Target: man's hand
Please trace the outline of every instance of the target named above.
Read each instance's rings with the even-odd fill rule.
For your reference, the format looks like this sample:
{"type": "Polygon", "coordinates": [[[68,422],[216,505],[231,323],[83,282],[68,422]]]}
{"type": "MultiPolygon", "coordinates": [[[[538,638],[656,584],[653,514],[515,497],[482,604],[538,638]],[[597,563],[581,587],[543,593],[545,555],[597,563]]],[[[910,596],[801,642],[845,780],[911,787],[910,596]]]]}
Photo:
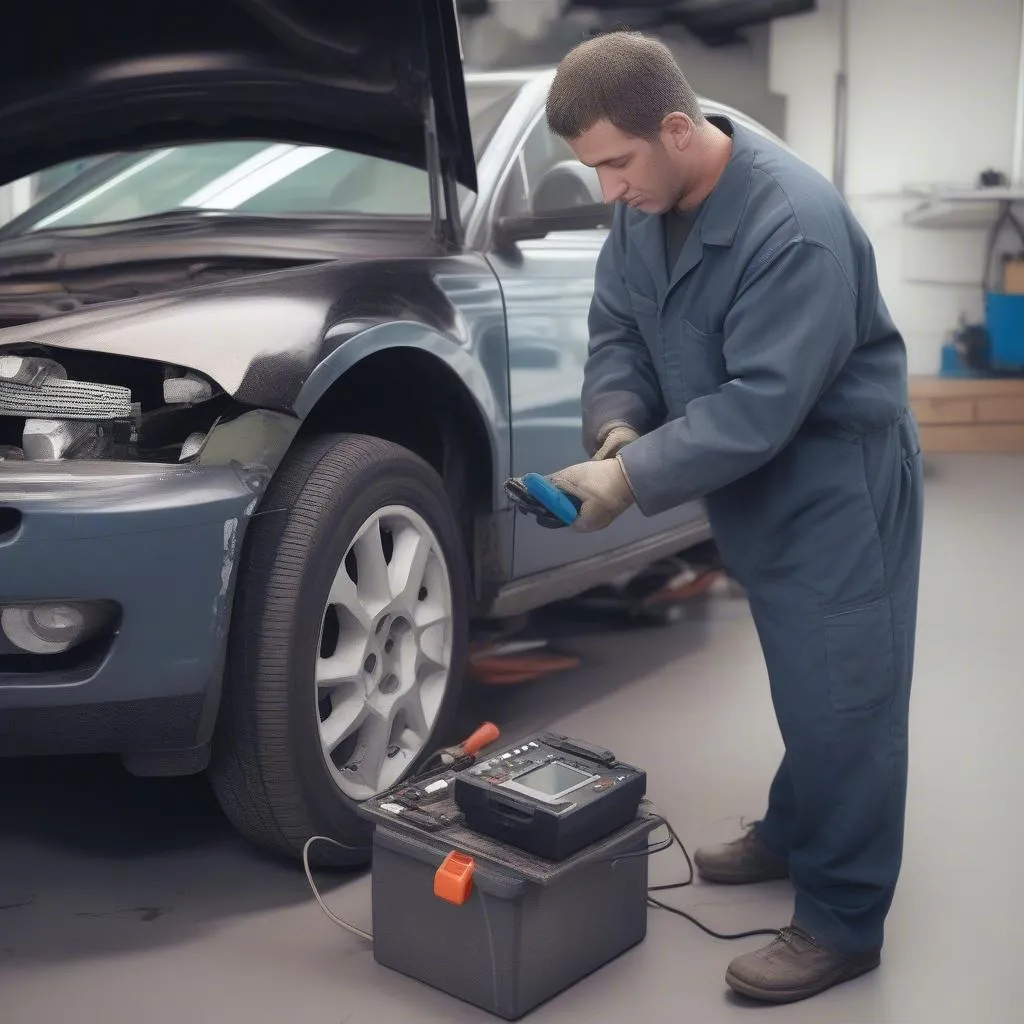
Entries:
{"type": "Polygon", "coordinates": [[[592,457],[594,461],[599,461],[614,458],[622,447],[635,441],[639,438],[639,433],[627,424],[622,423],[611,425],[603,431],[600,437],[600,447],[592,457]]]}
{"type": "Polygon", "coordinates": [[[621,464],[617,457],[597,461],[592,461],[571,466],[550,476],[550,481],[567,494],[577,498],[582,503],[579,514],[571,527],[580,532],[592,532],[606,528],[619,516],[635,503],[635,499],[621,464]]]}

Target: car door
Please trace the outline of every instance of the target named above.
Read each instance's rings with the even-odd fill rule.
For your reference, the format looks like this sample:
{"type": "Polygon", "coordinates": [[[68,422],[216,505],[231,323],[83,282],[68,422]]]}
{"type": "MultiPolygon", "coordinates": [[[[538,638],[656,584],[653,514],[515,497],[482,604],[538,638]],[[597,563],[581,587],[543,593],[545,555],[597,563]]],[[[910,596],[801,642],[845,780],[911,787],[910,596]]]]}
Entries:
{"type": "MultiPolygon", "coordinates": [[[[588,316],[597,258],[608,231],[602,230],[554,230],[546,235],[496,247],[489,257],[503,289],[508,324],[512,462],[514,476],[530,472],[546,474],[587,459],[582,443],[581,389],[588,346],[588,316]]],[[[495,210],[497,219],[548,213],[602,201],[596,173],[578,162],[568,145],[549,131],[544,116],[538,116],[514,155],[495,210]]],[[[645,519],[634,507],[606,530],[588,535],[539,527],[531,518],[517,515],[514,538],[514,573],[518,578],[616,550],[664,531],[671,531],[704,518],[703,506],[695,502],[659,516],[645,519]]]]}

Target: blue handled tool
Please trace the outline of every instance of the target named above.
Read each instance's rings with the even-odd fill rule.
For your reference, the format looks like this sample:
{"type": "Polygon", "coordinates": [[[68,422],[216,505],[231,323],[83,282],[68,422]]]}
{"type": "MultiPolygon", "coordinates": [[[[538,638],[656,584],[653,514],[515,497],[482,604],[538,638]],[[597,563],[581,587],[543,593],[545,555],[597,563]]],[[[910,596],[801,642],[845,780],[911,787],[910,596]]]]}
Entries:
{"type": "Polygon", "coordinates": [[[550,528],[558,528],[571,525],[579,515],[580,501],[560,490],[542,475],[535,473],[528,473],[521,477],[508,479],[505,483],[506,492],[519,509],[525,513],[534,515],[540,525],[550,528]]]}

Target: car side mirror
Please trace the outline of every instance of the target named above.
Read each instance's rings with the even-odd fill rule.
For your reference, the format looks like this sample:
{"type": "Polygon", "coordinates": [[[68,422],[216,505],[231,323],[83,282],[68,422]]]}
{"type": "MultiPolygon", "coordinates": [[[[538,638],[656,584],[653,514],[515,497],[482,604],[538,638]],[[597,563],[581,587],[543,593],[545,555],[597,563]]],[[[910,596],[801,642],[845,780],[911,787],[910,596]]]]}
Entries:
{"type": "Polygon", "coordinates": [[[597,230],[611,227],[613,212],[612,205],[600,203],[575,206],[564,210],[548,211],[520,216],[500,217],[495,225],[495,232],[499,242],[507,243],[542,238],[553,232],[597,230]]]}

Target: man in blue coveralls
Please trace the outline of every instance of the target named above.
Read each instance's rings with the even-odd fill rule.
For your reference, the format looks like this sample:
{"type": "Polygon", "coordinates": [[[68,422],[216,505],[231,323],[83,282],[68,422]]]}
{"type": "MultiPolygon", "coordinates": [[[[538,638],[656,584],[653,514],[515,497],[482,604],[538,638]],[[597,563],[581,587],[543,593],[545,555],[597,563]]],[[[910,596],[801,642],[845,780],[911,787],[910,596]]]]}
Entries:
{"type": "Polygon", "coordinates": [[[756,999],[783,1003],[810,996],[877,967],[901,862],[907,777],[908,715],[916,619],[923,508],[920,443],[908,400],[905,345],[882,301],[871,243],[831,184],[788,151],[726,117],[706,117],[667,47],[637,33],[609,33],[575,47],[559,66],[546,107],[549,125],[599,177],[606,200],[619,204],[597,266],[583,394],[585,447],[592,459],[551,475],[552,482],[583,501],[576,529],[601,530],[634,504],[648,516],[705,496],[717,546],[728,569],[746,589],[765,659],[785,754],[770,787],[765,817],[733,843],[697,851],[698,870],[709,882],[742,883],[789,877],[796,891],[793,920],[769,946],[733,960],[725,977],[731,988],[756,999]]]}

